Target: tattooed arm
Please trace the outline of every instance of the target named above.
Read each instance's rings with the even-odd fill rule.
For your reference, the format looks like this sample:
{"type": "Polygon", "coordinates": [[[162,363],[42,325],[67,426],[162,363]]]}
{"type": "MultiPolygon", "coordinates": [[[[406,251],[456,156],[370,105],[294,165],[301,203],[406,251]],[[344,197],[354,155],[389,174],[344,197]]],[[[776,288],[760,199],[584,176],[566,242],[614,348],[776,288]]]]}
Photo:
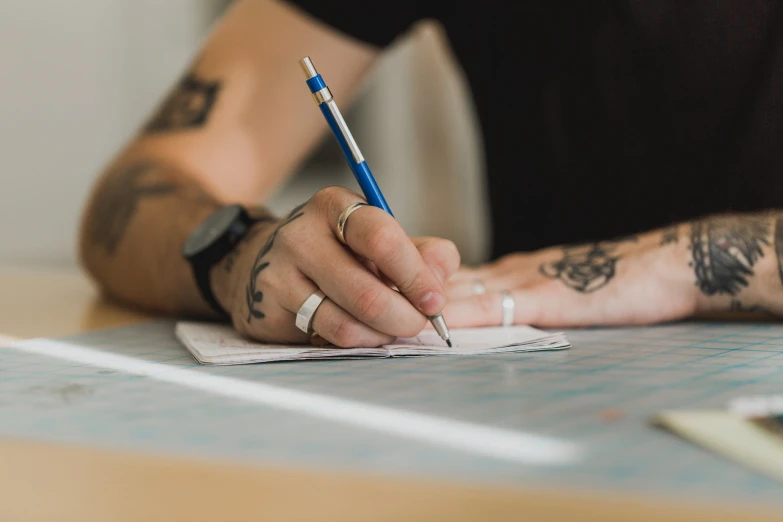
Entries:
{"type": "Polygon", "coordinates": [[[765,312],[783,316],[783,212],[760,214],[718,215],[634,236],[590,244],[551,248],[532,253],[510,255],[492,264],[474,269],[462,269],[452,280],[447,293],[453,300],[443,313],[452,325],[498,324],[502,316],[500,291],[510,290],[516,302],[516,322],[552,327],[599,325],[645,324],[684,318],[696,314],[724,311],[765,312]],[[472,284],[476,279],[482,280],[488,291],[478,296],[471,295],[472,284]]]}
{"type": "MultiPolygon", "coordinates": [[[[181,80],[137,139],[113,163],[97,185],[85,214],[80,250],[86,267],[108,293],[126,302],[168,312],[204,315],[212,313],[202,300],[181,251],[184,240],[220,203],[237,202],[248,205],[263,199],[289,173],[327,126],[313,106],[296,61],[313,51],[320,68],[330,71],[330,87],[337,98],[345,99],[375,55],[375,51],[332,31],[278,2],[249,0],[237,2],[185,78],[181,80]]],[[[325,339],[339,346],[371,346],[418,334],[426,323],[426,316],[438,314],[445,304],[443,282],[457,269],[460,257],[451,243],[433,238],[411,240],[393,217],[376,208],[363,207],[345,231],[346,249],[333,230],[343,209],[362,199],[347,189],[331,187],[322,190],[278,221],[260,209],[263,222],[253,228],[246,240],[211,270],[211,286],[216,299],[231,316],[234,326],[248,336],[271,342],[307,342],[309,337],[295,326],[295,312],[318,288],[326,295],[310,325],[325,339]],[[394,291],[377,277],[381,272],[399,291],[394,291]]]]}
{"type": "Polygon", "coordinates": [[[209,313],[209,308],[200,297],[189,268],[179,252],[184,241],[194,227],[219,207],[218,201],[177,168],[156,161],[141,159],[114,166],[105,174],[96,188],[91,202],[84,217],[80,246],[83,264],[108,294],[127,302],[152,310],[200,315],[209,313]]]}
{"type": "MultiPolygon", "coordinates": [[[[136,137],[115,158],[95,186],[84,213],[80,239],[80,254],[84,265],[106,293],[122,301],[153,310],[172,313],[207,314],[212,313],[198,292],[189,267],[180,254],[183,242],[202,220],[222,204],[235,202],[252,206],[268,197],[302,159],[326,129],[322,116],[314,109],[296,61],[316,49],[319,66],[332,71],[330,86],[338,97],[349,98],[377,51],[337,34],[280,2],[235,1],[183,78],[174,87],[136,137]]],[[[228,256],[215,276],[217,284],[240,264],[238,257],[246,246],[228,256]]]]}
{"type": "Polygon", "coordinates": [[[699,294],[697,310],[702,311],[766,311],[783,316],[783,274],[781,270],[783,249],[783,214],[765,214],[734,216],[718,216],[690,223],[686,230],[690,260],[689,265],[693,270],[699,294]]]}

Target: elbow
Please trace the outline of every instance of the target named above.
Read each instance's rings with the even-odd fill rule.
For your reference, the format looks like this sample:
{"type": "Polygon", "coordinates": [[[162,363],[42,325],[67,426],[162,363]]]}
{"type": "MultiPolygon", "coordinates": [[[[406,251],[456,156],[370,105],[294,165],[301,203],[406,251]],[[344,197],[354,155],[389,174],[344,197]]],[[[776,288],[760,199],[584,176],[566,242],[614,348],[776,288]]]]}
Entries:
{"type": "Polygon", "coordinates": [[[97,262],[99,246],[94,242],[92,238],[94,234],[92,233],[94,216],[92,209],[94,196],[83,209],[79,224],[77,240],[77,260],[82,269],[96,282],[101,284],[101,273],[97,262]]]}

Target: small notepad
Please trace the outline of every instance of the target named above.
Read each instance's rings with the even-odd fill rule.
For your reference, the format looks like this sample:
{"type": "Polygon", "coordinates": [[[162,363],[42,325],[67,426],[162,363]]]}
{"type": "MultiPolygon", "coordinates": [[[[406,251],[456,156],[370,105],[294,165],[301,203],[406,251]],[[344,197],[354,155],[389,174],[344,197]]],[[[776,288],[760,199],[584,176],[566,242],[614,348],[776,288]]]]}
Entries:
{"type": "Polygon", "coordinates": [[[232,365],[282,361],[401,357],[440,355],[479,355],[512,352],[526,352],[568,349],[570,345],[563,333],[549,333],[527,326],[499,327],[464,329],[451,329],[451,338],[454,346],[449,348],[434,330],[426,330],[414,338],[398,339],[392,344],[375,348],[340,348],[332,346],[320,347],[308,345],[285,345],[263,344],[245,339],[229,326],[192,322],[178,322],[175,330],[176,336],[191,353],[197,361],[203,364],[232,365]]]}

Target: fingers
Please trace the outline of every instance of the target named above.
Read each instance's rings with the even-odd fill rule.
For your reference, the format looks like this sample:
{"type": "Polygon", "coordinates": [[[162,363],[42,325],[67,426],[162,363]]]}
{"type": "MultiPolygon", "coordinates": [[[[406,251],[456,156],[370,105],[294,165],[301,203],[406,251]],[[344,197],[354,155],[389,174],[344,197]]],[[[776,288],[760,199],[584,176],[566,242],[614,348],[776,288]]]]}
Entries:
{"type": "Polygon", "coordinates": [[[315,312],[312,325],[313,330],[334,345],[346,348],[355,347],[376,347],[393,342],[395,337],[376,331],[357,320],[329,299],[327,297],[315,312]]]}
{"type": "Polygon", "coordinates": [[[449,300],[456,299],[464,299],[483,292],[487,293],[498,292],[515,288],[522,288],[534,284],[536,280],[540,278],[539,267],[542,261],[536,256],[515,254],[502,258],[497,261],[477,267],[460,267],[454,275],[447,281],[446,293],[449,300]]]}
{"type": "Polygon", "coordinates": [[[344,228],[348,248],[338,242],[335,228],[339,216],[348,206],[362,200],[357,194],[342,188],[330,187],[317,193],[299,213],[296,220],[278,227],[262,249],[262,268],[255,275],[259,305],[265,317],[252,316],[251,336],[288,342],[302,342],[302,333],[290,330],[295,323],[295,314],[310,295],[318,288],[328,296],[313,316],[313,326],[322,337],[339,346],[376,346],[400,337],[413,337],[423,329],[427,321],[425,316],[440,312],[444,305],[443,282],[459,267],[459,254],[451,242],[433,238],[420,238],[414,243],[391,216],[373,207],[357,209],[344,228]]]}
{"type": "MultiPolygon", "coordinates": [[[[349,248],[356,254],[374,263],[377,267],[399,290],[415,308],[425,315],[433,315],[441,311],[445,301],[442,283],[425,262],[417,248],[394,218],[380,209],[373,207],[363,207],[352,213],[344,228],[344,237],[349,248]]],[[[330,187],[319,192],[314,199],[325,216],[327,225],[333,231],[342,212],[351,204],[361,200],[356,194],[338,187],[330,187]]],[[[443,260],[435,263],[445,271],[450,270],[452,265],[460,261],[455,248],[445,245],[441,245],[443,260]]]]}
{"type": "MultiPolygon", "coordinates": [[[[266,287],[270,289],[270,299],[264,303],[265,316],[254,323],[250,329],[245,328],[244,321],[240,321],[240,330],[257,339],[278,342],[287,342],[306,345],[310,342],[309,335],[296,327],[296,314],[308,298],[318,290],[315,284],[295,269],[289,267],[280,269],[279,279],[285,280],[280,284],[267,283],[266,287]]],[[[310,328],[332,344],[341,347],[374,347],[392,342],[395,337],[381,333],[360,322],[326,297],[311,316],[310,328]]]]}
{"type": "Polygon", "coordinates": [[[485,264],[477,267],[462,265],[450,279],[451,282],[456,283],[466,283],[471,282],[477,279],[485,279],[491,276],[493,272],[493,265],[489,264],[485,264]]]}
{"type": "Polygon", "coordinates": [[[352,316],[373,329],[397,337],[409,337],[417,335],[424,327],[426,318],[409,303],[404,296],[390,288],[331,237],[322,237],[312,243],[312,250],[318,254],[304,257],[299,261],[299,269],[309,278],[336,304],[352,316]]]}
{"type": "MultiPolygon", "coordinates": [[[[502,303],[503,297],[500,292],[487,292],[487,293],[449,301],[442,315],[447,318],[450,327],[471,327],[498,326],[502,325],[503,313],[502,303]]],[[[525,291],[516,291],[511,293],[515,303],[515,309],[514,324],[536,324],[538,305],[535,296],[525,291]]]]}
{"type": "Polygon", "coordinates": [[[496,265],[488,265],[483,268],[466,271],[462,268],[448,282],[446,288],[447,297],[451,300],[468,298],[475,295],[485,293],[498,293],[511,288],[516,288],[524,283],[524,273],[503,270],[503,268],[496,265]],[[470,273],[473,277],[465,277],[465,273],[470,273]]]}
{"type": "Polygon", "coordinates": [[[434,315],[440,312],[445,304],[445,297],[442,281],[445,281],[447,271],[453,271],[452,266],[460,260],[456,250],[443,245],[438,247],[434,241],[428,248],[434,267],[428,266],[418,249],[393,217],[379,209],[367,208],[351,216],[345,231],[345,239],[350,249],[357,254],[372,261],[384,275],[388,277],[413,306],[425,315],[434,315]]]}
{"type": "MultiPolygon", "coordinates": [[[[617,301],[609,294],[598,296],[591,294],[580,294],[562,286],[556,281],[549,281],[527,288],[520,289],[509,292],[515,303],[514,324],[524,324],[545,327],[574,327],[600,323],[613,324],[608,318],[623,316],[623,304],[617,301]]],[[[502,292],[492,292],[449,301],[443,313],[448,319],[450,326],[460,327],[498,326],[502,324],[503,311],[502,306],[502,292]]]]}
{"type": "Polygon", "coordinates": [[[474,279],[458,281],[449,281],[446,286],[446,294],[449,300],[456,300],[469,298],[477,295],[489,293],[500,293],[505,289],[515,286],[511,282],[504,279],[487,278],[485,279],[474,279]]]}

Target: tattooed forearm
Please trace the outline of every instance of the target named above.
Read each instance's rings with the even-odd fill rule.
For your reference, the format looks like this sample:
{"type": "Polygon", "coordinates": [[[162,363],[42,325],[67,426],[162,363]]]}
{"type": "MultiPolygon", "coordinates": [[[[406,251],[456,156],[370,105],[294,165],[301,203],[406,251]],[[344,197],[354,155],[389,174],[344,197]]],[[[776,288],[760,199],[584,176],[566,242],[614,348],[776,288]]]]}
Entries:
{"type": "Polygon", "coordinates": [[[673,225],[663,229],[661,241],[661,246],[663,246],[672,243],[676,243],[680,240],[678,235],[679,229],[678,225],[673,225]]]}
{"type": "Polygon", "coordinates": [[[739,216],[737,217],[715,217],[692,223],[690,237],[691,241],[692,265],[696,276],[696,284],[705,295],[725,294],[736,296],[741,290],[749,285],[749,278],[754,275],[753,265],[764,255],[762,245],[770,245],[770,218],[758,216],[739,216]]]}
{"type": "Polygon", "coordinates": [[[149,175],[156,170],[157,165],[151,162],[142,162],[128,166],[122,167],[108,174],[101,196],[96,202],[89,230],[92,241],[97,245],[103,247],[109,255],[113,255],[122,239],[129,224],[137,210],[139,203],[142,199],[161,197],[177,191],[177,186],[170,182],[156,179],[149,175]]]}
{"type": "Polygon", "coordinates": [[[181,130],[199,127],[205,124],[216,102],[221,86],[220,81],[210,81],[200,78],[191,72],[179,82],[163,103],[158,112],[145,128],[147,133],[181,130]]]}
{"type": "Polygon", "coordinates": [[[257,288],[257,280],[259,273],[269,266],[269,262],[263,259],[271,250],[274,245],[275,239],[280,230],[285,226],[304,215],[301,210],[307,203],[303,203],[292,210],[287,217],[281,220],[258,253],[251,269],[248,282],[246,286],[246,300],[248,308],[248,313],[247,322],[250,323],[252,318],[262,319],[266,316],[258,307],[263,300],[263,292],[257,288]]]}
{"type": "Polygon", "coordinates": [[[549,278],[558,279],[571,288],[579,292],[586,293],[595,291],[605,286],[614,278],[616,264],[620,256],[613,254],[618,243],[624,241],[638,241],[637,236],[630,236],[616,240],[563,248],[563,258],[555,262],[542,264],[539,268],[540,273],[549,278]]]}
{"type": "Polygon", "coordinates": [[[166,166],[150,160],[142,160],[112,170],[106,175],[92,208],[88,228],[88,236],[94,245],[101,247],[111,256],[115,254],[143,200],[154,199],[175,195],[180,198],[202,207],[218,208],[219,202],[194,182],[183,179],[175,181],[173,177],[168,174],[166,166]]]}

